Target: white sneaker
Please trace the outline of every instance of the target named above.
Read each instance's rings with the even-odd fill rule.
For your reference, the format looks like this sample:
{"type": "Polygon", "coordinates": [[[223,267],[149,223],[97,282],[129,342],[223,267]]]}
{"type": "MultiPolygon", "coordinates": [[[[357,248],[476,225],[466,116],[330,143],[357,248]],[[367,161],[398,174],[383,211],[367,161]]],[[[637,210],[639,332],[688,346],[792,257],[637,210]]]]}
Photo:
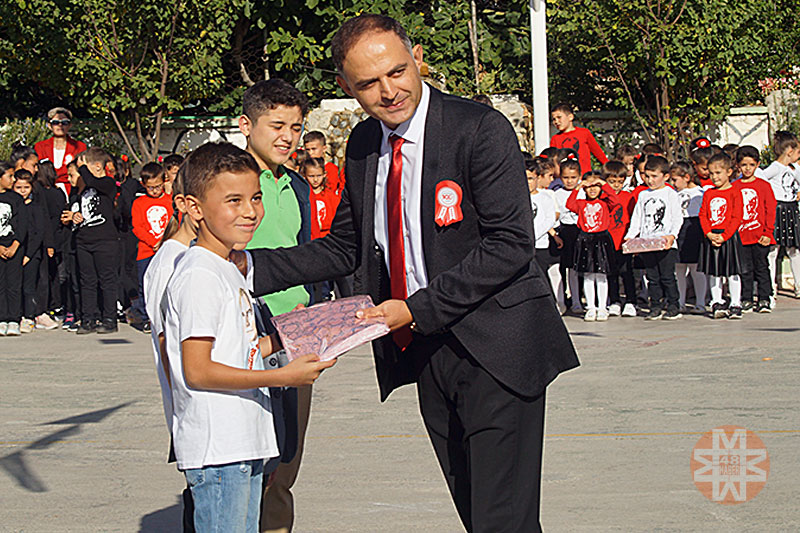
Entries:
{"type": "Polygon", "coordinates": [[[44,313],[36,317],[36,329],[51,330],[57,328],[59,324],[54,320],[46,313],[44,313]]]}
{"type": "Polygon", "coordinates": [[[774,296],[770,296],[770,309],[773,310],[775,309],[776,305],[776,300],[774,296]]]}
{"type": "Polygon", "coordinates": [[[18,336],[22,333],[20,331],[20,327],[19,323],[13,322],[9,322],[8,325],[6,335],[9,336],[18,336]]]}
{"type": "Polygon", "coordinates": [[[0,322],[0,336],[5,336],[7,335],[8,323],[6,322],[0,322]]]}
{"type": "Polygon", "coordinates": [[[631,303],[626,303],[622,311],[621,315],[624,317],[635,317],[637,316],[637,312],[635,306],[631,303]]]}
{"type": "Polygon", "coordinates": [[[586,312],[583,319],[588,322],[596,321],[597,319],[598,314],[596,309],[591,308],[586,311],[586,312]]]}
{"type": "Polygon", "coordinates": [[[610,313],[611,312],[605,309],[598,309],[596,317],[596,321],[607,321],[609,317],[610,313]]]}
{"type": "Polygon", "coordinates": [[[33,331],[35,324],[33,320],[26,318],[22,318],[20,325],[20,333],[29,333],[33,331]]]}
{"type": "Polygon", "coordinates": [[[607,314],[610,316],[620,316],[621,312],[621,307],[619,304],[615,303],[610,306],[609,306],[607,314]]]}

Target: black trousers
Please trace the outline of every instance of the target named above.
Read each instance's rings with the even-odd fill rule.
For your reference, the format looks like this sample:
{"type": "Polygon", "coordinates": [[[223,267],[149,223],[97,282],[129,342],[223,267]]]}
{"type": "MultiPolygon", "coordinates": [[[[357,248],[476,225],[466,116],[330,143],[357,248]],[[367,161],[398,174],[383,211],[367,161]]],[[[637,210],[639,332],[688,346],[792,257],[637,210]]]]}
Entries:
{"type": "Polygon", "coordinates": [[[678,310],[679,305],[679,295],[675,270],[675,266],[679,257],[677,249],[670,249],[643,253],[639,254],[645,266],[651,310],[666,309],[670,311],[678,310]]]}
{"type": "Polygon", "coordinates": [[[126,232],[120,232],[119,247],[120,247],[119,266],[119,289],[118,298],[122,306],[126,309],[130,307],[135,299],[139,297],[139,287],[137,265],[138,240],[131,230],[126,232]]]}
{"type": "MultiPolygon", "coordinates": [[[[745,272],[741,274],[742,283],[742,301],[753,301],[753,282],[756,281],[758,285],[758,297],[759,301],[767,301],[772,295],[772,288],[767,257],[770,250],[770,246],[762,246],[757,243],[749,245],[743,245],[743,253],[748,256],[752,267],[749,272],[745,272]]],[[[746,257],[744,261],[746,263],[748,259],[746,257]]]]}
{"type": "Polygon", "coordinates": [[[40,267],[42,260],[42,252],[41,249],[33,253],[28,263],[23,266],[23,284],[22,288],[23,304],[23,314],[26,318],[33,319],[45,311],[38,297],[37,290],[37,286],[40,274],[40,267]]]}
{"type": "Polygon", "coordinates": [[[545,399],[544,394],[534,398],[521,397],[498,382],[475,361],[457,341],[452,339],[436,350],[418,378],[418,393],[421,413],[459,515],[467,531],[471,533],[534,533],[542,530],[539,521],[541,468],[545,399]]]}
{"type": "Polygon", "coordinates": [[[621,304],[622,300],[620,294],[620,289],[619,278],[622,278],[625,294],[625,303],[636,304],[636,294],[635,283],[633,273],[633,256],[630,254],[623,254],[621,250],[616,250],[616,260],[617,272],[613,273],[608,276],[609,290],[609,296],[611,303],[621,304]]]}
{"type": "Polygon", "coordinates": [[[0,322],[20,322],[22,315],[22,289],[23,277],[22,264],[23,252],[21,247],[11,259],[0,259],[0,322]]]}
{"type": "Polygon", "coordinates": [[[72,313],[79,321],[81,312],[80,297],[80,285],[76,253],[73,249],[62,253],[61,261],[58,265],[58,284],[63,304],[65,314],[72,313]]]}
{"type": "Polygon", "coordinates": [[[80,289],[82,312],[80,318],[84,321],[96,320],[100,318],[105,321],[116,321],[116,307],[118,284],[118,240],[103,240],[89,243],[81,243],[77,245],[77,259],[80,282],[80,289]],[[102,298],[102,309],[98,309],[98,285],[102,298]]]}

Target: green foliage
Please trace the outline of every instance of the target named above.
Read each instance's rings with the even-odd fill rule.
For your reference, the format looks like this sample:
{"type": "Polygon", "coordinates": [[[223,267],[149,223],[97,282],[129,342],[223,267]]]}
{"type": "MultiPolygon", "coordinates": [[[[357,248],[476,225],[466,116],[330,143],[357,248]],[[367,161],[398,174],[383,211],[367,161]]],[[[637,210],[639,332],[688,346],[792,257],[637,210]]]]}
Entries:
{"type": "Polygon", "coordinates": [[[7,161],[11,155],[12,146],[16,141],[32,147],[35,143],[53,136],[44,120],[27,118],[28,119],[8,119],[0,127],[0,161],[7,161]]]}

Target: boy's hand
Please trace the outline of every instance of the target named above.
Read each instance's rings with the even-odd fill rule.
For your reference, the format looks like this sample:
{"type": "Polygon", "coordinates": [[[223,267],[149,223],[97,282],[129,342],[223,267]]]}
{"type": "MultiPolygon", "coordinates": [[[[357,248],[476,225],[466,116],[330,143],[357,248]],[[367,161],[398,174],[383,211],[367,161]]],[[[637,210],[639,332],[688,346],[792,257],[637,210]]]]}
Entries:
{"type": "Polygon", "coordinates": [[[72,222],[73,214],[73,212],[68,210],[64,210],[61,214],[60,220],[62,224],[66,225],[72,222]]]}
{"type": "Polygon", "coordinates": [[[78,166],[78,167],[86,165],[86,160],[84,155],[82,154],[80,155],[79,155],[76,161],[78,166]]]}
{"type": "Polygon", "coordinates": [[[771,240],[769,236],[763,235],[758,239],[758,244],[762,246],[770,246],[771,242],[771,240]]]}
{"type": "Polygon", "coordinates": [[[0,258],[5,259],[7,259],[6,255],[7,251],[7,247],[0,245],[0,258]]]}
{"type": "Polygon", "coordinates": [[[408,325],[413,321],[413,317],[405,301],[395,299],[388,300],[375,307],[359,310],[356,314],[357,318],[367,319],[370,318],[383,318],[391,331],[394,331],[408,325]]]}
{"type": "Polygon", "coordinates": [[[556,234],[557,235],[553,235],[553,239],[556,244],[557,248],[559,249],[563,248],[564,244],[563,240],[560,236],[556,234]]]}
{"type": "Polygon", "coordinates": [[[4,258],[9,259],[13,258],[17,251],[19,247],[19,243],[15,240],[10,246],[6,247],[5,252],[4,258]]]}
{"type": "Polygon", "coordinates": [[[675,236],[673,235],[668,235],[664,238],[666,238],[666,248],[671,248],[672,246],[675,241],[675,236]]]}
{"type": "Polygon", "coordinates": [[[80,212],[74,212],[72,215],[72,222],[75,224],[80,224],[85,220],[80,212]]]}
{"type": "Polygon", "coordinates": [[[46,250],[48,257],[52,258],[53,256],[54,258],[54,248],[47,248],[46,250]]]}
{"type": "Polygon", "coordinates": [[[312,354],[308,354],[294,360],[282,369],[286,376],[286,381],[285,386],[290,386],[297,387],[306,385],[310,385],[319,377],[323,370],[329,368],[335,364],[337,360],[333,359],[326,361],[320,361],[318,355],[312,354]]]}

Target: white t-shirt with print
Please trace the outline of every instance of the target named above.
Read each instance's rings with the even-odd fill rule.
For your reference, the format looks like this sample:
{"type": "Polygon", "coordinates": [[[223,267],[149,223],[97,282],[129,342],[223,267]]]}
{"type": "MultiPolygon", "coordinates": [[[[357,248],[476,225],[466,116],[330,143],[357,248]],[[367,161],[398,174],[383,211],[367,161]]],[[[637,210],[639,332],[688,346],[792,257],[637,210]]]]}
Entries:
{"type": "Polygon", "coordinates": [[[184,253],[167,285],[166,294],[162,304],[165,308],[164,329],[172,382],[171,386],[174,412],[172,433],[178,468],[182,470],[249,460],[270,458],[278,455],[268,388],[231,391],[198,390],[188,387],[185,382],[181,354],[181,342],[189,338],[214,337],[211,360],[234,368],[264,370],[264,364],[258,345],[258,336],[254,314],[244,278],[234,265],[205,248],[194,246],[184,253]]]}
{"type": "Polygon", "coordinates": [[[168,282],[172,275],[178,262],[189,248],[175,239],[169,239],[162,244],[152,259],[145,274],[143,284],[147,314],[151,324],[151,337],[156,369],[161,389],[163,406],[168,429],[172,432],[172,419],[173,413],[172,396],[169,384],[166,378],[166,371],[162,364],[158,337],[163,333],[163,318],[161,304],[168,282]]]}
{"type": "Polygon", "coordinates": [[[694,217],[698,217],[702,202],[704,191],[703,187],[697,186],[691,188],[687,187],[680,191],[677,191],[681,204],[681,209],[683,218],[694,217]]]}
{"type": "Polygon", "coordinates": [[[548,232],[559,224],[557,214],[559,213],[557,202],[554,191],[547,189],[540,189],[537,193],[531,195],[531,204],[534,220],[535,249],[545,249],[549,247],[549,239],[548,232]]]}
{"type": "MultiPolygon", "coordinates": [[[[560,213],[559,224],[574,225],[578,224],[579,215],[566,208],[566,203],[572,191],[565,188],[561,188],[555,191],[554,191],[557,202],[558,212],[560,213]]],[[[585,198],[585,193],[582,189],[578,194],[578,198],[585,198]]]]}

